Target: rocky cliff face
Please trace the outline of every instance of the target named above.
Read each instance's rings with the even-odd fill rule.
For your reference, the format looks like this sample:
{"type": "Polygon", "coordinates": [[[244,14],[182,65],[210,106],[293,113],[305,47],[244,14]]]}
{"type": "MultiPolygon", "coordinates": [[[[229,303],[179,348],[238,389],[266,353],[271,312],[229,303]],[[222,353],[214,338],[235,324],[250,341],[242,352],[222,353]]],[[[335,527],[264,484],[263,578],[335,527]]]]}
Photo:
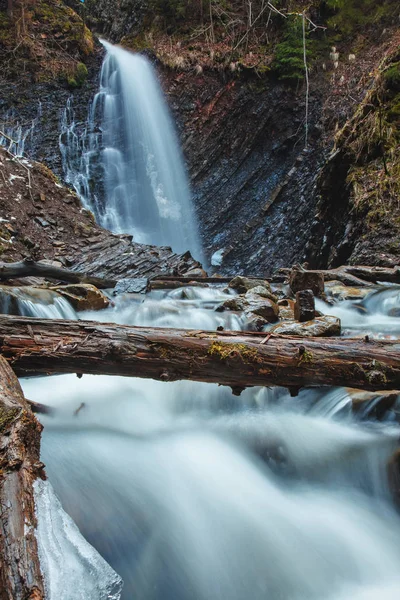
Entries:
{"type": "Polygon", "coordinates": [[[101,34],[110,41],[115,42],[119,42],[126,34],[139,33],[144,18],[147,12],[149,3],[148,0],[118,0],[111,2],[108,0],[87,0],[89,25],[96,33],[101,34]]]}
{"type": "MultiPolygon", "coordinates": [[[[98,46],[97,51],[87,59],[88,75],[83,85],[78,88],[71,87],[63,81],[51,80],[28,85],[24,82],[5,82],[0,80],[0,130],[6,131],[13,140],[17,141],[19,137],[26,137],[25,145],[25,155],[38,161],[43,162],[59,176],[63,178],[62,162],[59,144],[60,124],[68,99],[71,99],[75,112],[77,127],[84,127],[87,117],[89,104],[98,88],[99,82],[99,73],[102,59],[101,50],[98,46]]],[[[11,148],[13,152],[17,152],[21,149],[12,143],[11,148]]],[[[10,139],[6,145],[10,146],[10,139]]]]}
{"type": "MultiPolygon", "coordinates": [[[[314,57],[310,74],[308,145],[305,150],[305,89],[300,78],[296,85],[279,80],[276,72],[269,72],[271,61],[251,53],[230,63],[218,44],[210,48],[194,41],[181,32],[168,37],[164,32],[157,40],[155,30],[148,27],[148,3],[140,0],[122,0],[116,4],[102,0],[88,3],[87,22],[108,38],[146,52],[157,68],[169,104],[176,120],[192,184],[193,195],[208,261],[218,251],[223,263],[215,268],[222,273],[246,272],[265,275],[278,267],[306,260],[317,266],[336,265],[344,262],[361,260],[367,263],[399,262],[399,251],[393,241],[396,232],[392,209],[365,210],[365,203],[357,201],[355,190],[360,190],[365,166],[376,159],[372,152],[365,161],[354,148],[354,139],[362,129],[363,115],[353,118],[368,89],[374,86],[383,56],[393,54],[397,36],[396,27],[382,29],[374,41],[358,42],[360,49],[355,56],[350,43],[342,42],[340,61],[334,66],[337,49],[333,54],[326,48],[314,57]],[[341,135],[334,148],[334,139],[342,129],[353,134],[341,135]],[[382,232],[390,229],[384,248],[382,232]]],[[[60,117],[68,98],[72,96],[78,130],[84,127],[89,103],[97,89],[102,52],[98,45],[97,50],[85,59],[89,74],[79,89],[55,79],[28,85],[24,82],[1,84],[0,116],[16,115],[25,124],[37,117],[34,133],[27,141],[27,151],[62,175],[58,136],[60,117]],[[39,100],[42,112],[38,117],[39,100]]],[[[375,171],[374,181],[379,181],[380,174],[375,171]]],[[[390,127],[398,127],[395,119],[390,127]]]]}
{"type": "Polygon", "coordinates": [[[313,266],[325,266],[334,267],[347,262],[354,264],[394,265],[399,263],[400,208],[399,204],[400,188],[400,32],[396,31],[385,43],[385,50],[381,55],[381,59],[373,72],[374,77],[365,96],[341,130],[337,133],[333,150],[318,174],[314,195],[317,200],[317,216],[307,248],[307,258],[313,266]]]}
{"type": "Polygon", "coordinates": [[[189,254],[177,255],[168,247],[159,248],[132,242],[131,236],[112,234],[97,225],[91,212],[82,208],[76,194],[62,185],[50,170],[42,164],[17,158],[0,148],[0,261],[17,261],[27,257],[50,260],[86,273],[103,277],[124,277],[151,276],[168,273],[184,274],[199,265],[189,254]]]}
{"type": "Polygon", "coordinates": [[[304,96],[296,94],[294,90],[276,82],[260,82],[254,77],[244,80],[233,77],[227,79],[217,74],[192,75],[186,74],[166,78],[165,85],[171,105],[180,125],[183,148],[188,163],[195,205],[199,218],[204,246],[209,260],[217,250],[224,257],[218,270],[234,273],[245,269],[253,273],[270,273],[273,269],[302,259],[316,202],[306,190],[313,178],[306,176],[317,169],[322,157],[321,143],[315,123],[321,110],[321,97],[315,95],[311,104],[312,126],[310,132],[311,147],[304,153],[304,96]]]}

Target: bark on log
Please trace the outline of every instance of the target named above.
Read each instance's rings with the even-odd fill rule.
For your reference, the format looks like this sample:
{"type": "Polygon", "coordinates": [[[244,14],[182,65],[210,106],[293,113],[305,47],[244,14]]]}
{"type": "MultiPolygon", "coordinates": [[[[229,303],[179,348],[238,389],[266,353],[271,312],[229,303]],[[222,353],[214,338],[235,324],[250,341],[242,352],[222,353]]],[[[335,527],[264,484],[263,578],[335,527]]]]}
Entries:
{"type": "Polygon", "coordinates": [[[45,596],[42,576],[40,568],[37,543],[34,531],[36,523],[33,489],[33,483],[39,477],[43,476],[39,453],[41,426],[35,418],[24,398],[19,382],[4,358],[0,356],[0,600],[42,600],[45,596]]]}
{"type": "Polygon", "coordinates": [[[112,288],[116,285],[116,281],[112,279],[105,279],[87,275],[59,267],[56,267],[31,260],[32,259],[26,259],[22,261],[14,263],[0,263],[0,280],[32,276],[46,277],[71,283],[85,283],[93,285],[100,289],[112,288]]]}
{"type": "Polygon", "coordinates": [[[0,316],[0,352],[7,358],[17,375],[61,373],[82,373],[133,376],[168,381],[185,379],[223,384],[237,389],[252,386],[276,385],[294,388],[310,385],[344,386],[371,390],[400,389],[400,342],[341,338],[304,338],[268,335],[264,333],[214,332],[137,327],[82,321],[49,320],[24,317],[0,316]]]}

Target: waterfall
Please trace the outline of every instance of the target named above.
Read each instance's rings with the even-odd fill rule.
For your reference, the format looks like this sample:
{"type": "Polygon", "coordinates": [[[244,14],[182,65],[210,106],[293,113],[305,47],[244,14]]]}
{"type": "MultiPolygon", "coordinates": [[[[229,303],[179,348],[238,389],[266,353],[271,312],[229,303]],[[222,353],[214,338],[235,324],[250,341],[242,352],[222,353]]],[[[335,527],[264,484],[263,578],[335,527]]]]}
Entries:
{"type": "Polygon", "coordinates": [[[67,102],[61,118],[59,144],[62,160],[63,169],[65,181],[69,184],[73,186],[85,208],[94,210],[98,219],[98,212],[96,209],[98,202],[96,190],[96,186],[91,184],[95,170],[95,166],[99,159],[100,147],[99,134],[96,129],[91,110],[89,110],[88,120],[83,128],[76,122],[73,104],[73,99],[69,98],[67,102]]]}
{"type": "Polygon", "coordinates": [[[6,147],[10,152],[18,157],[22,157],[26,155],[26,151],[29,150],[29,146],[33,139],[35,130],[42,116],[42,105],[39,100],[36,117],[30,121],[25,123],[20,121],[13,110],[8,110],[0,122],[0,130],[7,136],[0,135],[0,146],[6,147]]]}
{"type": "Polygon", "coordinates": [[[85,205],[93,211],[98,222],[106,228],[118,233],[131,233],[136,242],[161,246],[167,245],[177,252],[184,252],[189,249],[195,258],[202,260],[202,252],[185,169],[176,134],[156,76],[148,59],[103,41],[106,53],[101,72],[99,92],[95,96],[89,111],[88,121],[84,130],[76,126],[72,104],[69,100],[61,122],[60,146],[66,180],[73,185],[85,205]],[[98,182],[102,178],[100,192],[98,182]],[[100,164],[102,168],[101,178],[99,168],[100,164]]]}
{"type": "MultiPolygon", "coordinates": [[[[400,593],[400,518],[393,504],[387,478],[387,464],[398,443],[399,427],[389,422],[364,422],[352,415],[350,391],[342,389],[302,390],[295,400],[283,389],[254,388],[245,390],[239,399],[227,387],[187,381],[164,383],[155,381],[114,377],[66,375],[22,381],[27,397],[55,407],[54,416],[40,415],[44,424],[42,456],[50,480],[65,509],[88,541],[124,580],[123,600],[298,600],[398,600],[400,593]]],[[[243,323],[238,315],[212,310],[227,297],[222,289],[187,288],[168,292],[153,292],[144,299],[117,297],[114,306],[98,313],[86,312],[81,317],[131,324],[175,327],[240,329],[243,323]]]]}

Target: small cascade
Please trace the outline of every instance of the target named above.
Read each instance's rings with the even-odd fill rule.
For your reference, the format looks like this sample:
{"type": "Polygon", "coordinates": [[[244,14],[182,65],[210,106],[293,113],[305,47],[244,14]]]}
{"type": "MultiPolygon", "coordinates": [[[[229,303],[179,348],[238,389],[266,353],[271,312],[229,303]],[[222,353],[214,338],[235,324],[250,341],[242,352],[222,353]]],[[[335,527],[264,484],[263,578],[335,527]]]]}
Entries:
{"type": "Polygon", "coordinates": [[[342,325],[345,335],[363,335],[367,334],[378,338],[385,337],[400,337],[400,287],[396,285],[382,286],[370,292],[366,297],[359,301],[345,300],[333,305],[329,305],[320,300],[317,300],[317,308],[325,314],[335,315],[341,319],[342,325]]]}
{"type": "Polygon", "coordinates": [[[0,123],[0,130],[5,133],[7,137],[0,135],[0,145],[5,147],[13,154],[18,157],[24,157],[29,149],[29,145],[33,138],[35,130],[42,116],[42,105],[39,100],[37,115],[33,120],[27,123],[21,122],[12,110],[6,113],[0,123]]]}
{"type": "Polygon", "coordinates": [[[20,287],[0,286],[0,313],[34,317],[77,320],[77,314],[68,301],[62,296],[51,290],[36,288],[28,286],[20,287]]]}
{"type": "Polygon", "coordinates": [[[93,211],[98,222],[106,228],[118,233],[130,233],[138,243],[171,246],[175,252],[184,252],[189,249],[196,259],[202,260],[202,252],[186,174],[176,134],[152,66],[146,58],[103,41],[106,53],[101,72],[100,87],[90,108],[87,123],[84,129],[76,124],[71,98],[68,102],[61,121],[60,147],[66,181],[75,188],[85,206],[93,211]]]}
{"type": "MultiPolygon", "coordinates": [[[[121,599],[156,600],[326,600],[372,599],[397,600],[400,594],[400,518],[394,507],[387,479],[387,464],[398,444],[399,427],[396,423],[365,421],[353,413],[350,391],[342,389],[303,389],[295,400],[284,389],[249,388],[238,398],[225,387],[187,381],[166,383],[128,378],[65,375],[22,382],[28,397],[55,407],[54,416],[43,415],[43,457],[49,478],[64,506],[83,534],[124,581],[121,599]]],[[[222,289],[187,288],[166,292],[152,292],[143,300],[128,296],[117,297],[114,305],[99,313],[85,312],[83,318],[141,325],[214,329],[241,329],[241,316],[213,310],[228,296],[222,289]]]]}
{"type": "MultiPolygon", "coordinates": [[[[72,96],[70,97],[62,114],[60,125],[59,145],[62,158],[62,162],[65,181],[74,188],[85,208],[93,210],[100,205],[99,197],[102,193],[101,181],[103,177],[103,171],[100,164],[101,142],[100,130],[96,127],[93,115],[92,107],[90,107],[87,121],[85,125],[76,122],[72,96]],[[102,171],[96,178],[96,169],[102,171]]],[[[100,222],[99,213],[95,209],[95,213],[100,222]]]]}

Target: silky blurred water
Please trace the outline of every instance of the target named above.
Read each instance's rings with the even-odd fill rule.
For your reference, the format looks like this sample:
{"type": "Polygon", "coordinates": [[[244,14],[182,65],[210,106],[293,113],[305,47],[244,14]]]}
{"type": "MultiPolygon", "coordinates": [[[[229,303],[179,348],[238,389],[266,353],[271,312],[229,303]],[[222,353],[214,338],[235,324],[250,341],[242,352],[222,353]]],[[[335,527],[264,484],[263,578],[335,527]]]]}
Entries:
{"type": "MultiPolygon", "coordinates": [[[[396,424],[354,418],[350,391],[343,389],[302,390],[297,398],[291,398],[284,389],[250,388],[239,397],[233,396],[230,389],[211,384],[184,382],[165,383],[138,379],[92,376],[62,376],[26,380],[22,383],[28,398],[56,407],[55,416],[41,416],[44,425],[42,456],[49,478],[64,506],[83,534],[124,580],[122,598],[146,600],[376,600],[396,600],[400,597],[400,520],[388,485],[387,464],[398,443],[399,429],[396,424]]],[[[220,290],[190,288],[169,293],[156,293],[144,299],[121,298],[108,310],[79,316],[144,325],[203,328],[215,331],[217,325],[239,330],[243,324],[237,316],[212,310],[226,295],[220,290]]],[[[356,310],[341,304],[339,309],[356,310]]]]}

